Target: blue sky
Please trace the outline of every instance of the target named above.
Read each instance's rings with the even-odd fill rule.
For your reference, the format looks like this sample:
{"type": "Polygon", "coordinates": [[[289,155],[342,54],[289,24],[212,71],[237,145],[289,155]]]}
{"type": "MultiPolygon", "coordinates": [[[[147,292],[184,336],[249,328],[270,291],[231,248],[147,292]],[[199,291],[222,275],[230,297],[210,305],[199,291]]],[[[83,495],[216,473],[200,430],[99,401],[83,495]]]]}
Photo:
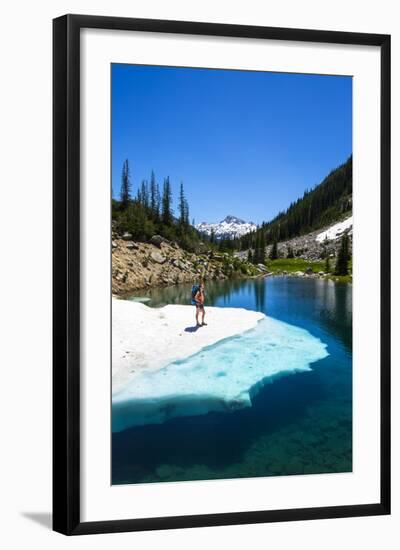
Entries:
{"type": "Polygon", "coordinates": [[[352,77],[143,66],[112,64],[112,182],[114,196],[119,197],[122,163],[129,158],[134,194],[142,179],[149,179],[152,168],[161,186],[164,177],[169,175],[175,200],[178,196],[179,184],[183,181],[190,208],[190,217],[197,221],[220,222],[228,213],[256,223],[267,221],[324,178],[329,172],[348,158],[352,152],[352,77]]]}

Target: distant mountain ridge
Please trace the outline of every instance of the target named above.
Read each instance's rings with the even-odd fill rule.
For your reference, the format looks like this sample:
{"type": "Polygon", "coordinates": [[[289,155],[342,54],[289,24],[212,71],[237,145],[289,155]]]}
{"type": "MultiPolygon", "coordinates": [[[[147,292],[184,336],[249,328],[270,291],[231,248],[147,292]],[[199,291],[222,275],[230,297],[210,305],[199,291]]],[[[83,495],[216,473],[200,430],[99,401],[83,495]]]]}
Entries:
{"type": "Polygon", "coordinates": [[[213,223],[203,222],[195,226],[199,232],[210,237],[214,235],[217,240],[231,238],[229,239],[242,237],[248,233],[257,229],[257,225],[250,221],[248,222],[244,221],[244,220],[232,215],[227,215],[223,220],[217,223],[213,223]]]}

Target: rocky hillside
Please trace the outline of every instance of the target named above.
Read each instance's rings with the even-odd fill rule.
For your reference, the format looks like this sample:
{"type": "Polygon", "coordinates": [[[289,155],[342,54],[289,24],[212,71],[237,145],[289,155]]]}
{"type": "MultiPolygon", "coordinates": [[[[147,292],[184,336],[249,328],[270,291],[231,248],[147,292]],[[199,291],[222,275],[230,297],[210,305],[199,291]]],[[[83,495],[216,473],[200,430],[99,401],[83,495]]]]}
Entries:
{"type": "MultiPolygon", "coordinates": [[[[287,240],[278,243],[278,254],[280,258],[287,258],[289,251],[292,251],[294,257],[301,258],[308,261],[317,261],[323,259],[327,256],[331,258],[335,258],[339,249],[342,235],[348,234],[350,238],[350,254],[352,246],[353,218],[349,216],[340,221],[329,225],[324,228],[287,240]]],[[[242,258],[246,258],[248,251],[243,251],[236,254],[242,258]]],[[[272,245],[266,246],[266,257],[268,257],[271,251],[272,245]]]]}
{"type": "Polygon", "coordinates": [[[197,282],[200,278],[213,279],[224,279],[229,277],[256,276],[262,274],[262,268],[258,268],[241,259],[233,257],[225,253],[220,253],[209,251],[202,253],[196,254],[185,251],[174,242],[169,241],[158,235],[153,236],[149,243],[135,242],[130,234],[119,237],[113,233],[112,246],[112,290],[114,295],[121,295],[141,288],[172,285],[187,282],[197,282]]]}

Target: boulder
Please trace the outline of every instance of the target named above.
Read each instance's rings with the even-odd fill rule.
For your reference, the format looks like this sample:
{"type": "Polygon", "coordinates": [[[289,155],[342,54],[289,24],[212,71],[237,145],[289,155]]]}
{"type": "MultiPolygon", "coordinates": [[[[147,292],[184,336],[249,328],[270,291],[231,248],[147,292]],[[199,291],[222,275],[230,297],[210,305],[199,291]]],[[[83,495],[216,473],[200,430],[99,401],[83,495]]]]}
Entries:
{"type": "Polygon", "coordinates": [[[304,273],[308,275],[313,274],[313,271],[311,267],[307,267],[304,272],[304,273]]]}
{"type": "Polygon", "coordinates": [[[132,241],[128,243],[127,242],[126,248],[130,250],[135,249],[135,250],[139,249],[139,245],[136,243],[132,241]]]}
{"type": "Polygon", "coordinates": [[[162,253],[155,251],[150,254],[151,259],[155,262],[159,264],[163,264],[165,263],[167,259],[162,253]]]}
{"type": "Polygon", "coordinates": [[[197,243],[196,252],[200,254],[205,252],[206,250],[206,245],[202,242],[197,243]]]}
{"type": "Polygon", "coordinates": [[[268,270],[264,264],[258,263],[257,266],[261,271],[266,271],[264,272],[268,271],[268,270]]]}
{"type": "Polygon", "coordinates": [[[126,241],[129,241],[133,239],[133,235],[131,233],[127,232],[126,232],[122,235],[122,239],[126,241]]]}
{"type": "Polygon", "coordinates": [[[113,239],[112,244],[112,249],[113,249],[117,248],[117,244],[113,239]]]}
{"type": "Polygon", "coordinates": [[[160,248],[162,243],[168,243],[168,240],[163,237],[159,235],[153,235],[150,239],[150,243],[160,248]]]}
{"type": "Polygon", "coordinates": [[[179,269],[184,270],[186,269],[186,266],[181,260],[177,259],[173,259],[172,262],[173,266],[179,269]]]}
{"type": "Polygon", "coordinates": [[[117,281],[125,283],[126,281],[127,275],[128,274],[119,272],[116,276],[116,279],[117,281]]]}

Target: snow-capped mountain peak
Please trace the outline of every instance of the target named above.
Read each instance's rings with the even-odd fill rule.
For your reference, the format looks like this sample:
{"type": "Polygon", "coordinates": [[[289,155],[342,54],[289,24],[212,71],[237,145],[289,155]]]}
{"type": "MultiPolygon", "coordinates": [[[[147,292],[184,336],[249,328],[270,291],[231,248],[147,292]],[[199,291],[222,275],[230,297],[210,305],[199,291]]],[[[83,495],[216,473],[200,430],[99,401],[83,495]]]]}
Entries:
{"type": "MultiPolygon", "coordinates": [[[[224,223],[224,222],[229,224],[234,223],[238,224],[242,224],[246,223],[245,221],[232,215],[227,215],[224,220],[223,220],[219,223],[224,223]]],[[[250,221],[249,223],[251,223],[250,221]]]]}
{"type": "Polygon", "coordinates": [[[196,229],[200,232],[209,236],[213,233],[217,239],[226,238],[236,238],[255,230],[258,227],[252,222],[247,222],[233,215],[228,215],[223,220],[218,223],[213,223],[203,222],[196,225],[196,229]]]}

